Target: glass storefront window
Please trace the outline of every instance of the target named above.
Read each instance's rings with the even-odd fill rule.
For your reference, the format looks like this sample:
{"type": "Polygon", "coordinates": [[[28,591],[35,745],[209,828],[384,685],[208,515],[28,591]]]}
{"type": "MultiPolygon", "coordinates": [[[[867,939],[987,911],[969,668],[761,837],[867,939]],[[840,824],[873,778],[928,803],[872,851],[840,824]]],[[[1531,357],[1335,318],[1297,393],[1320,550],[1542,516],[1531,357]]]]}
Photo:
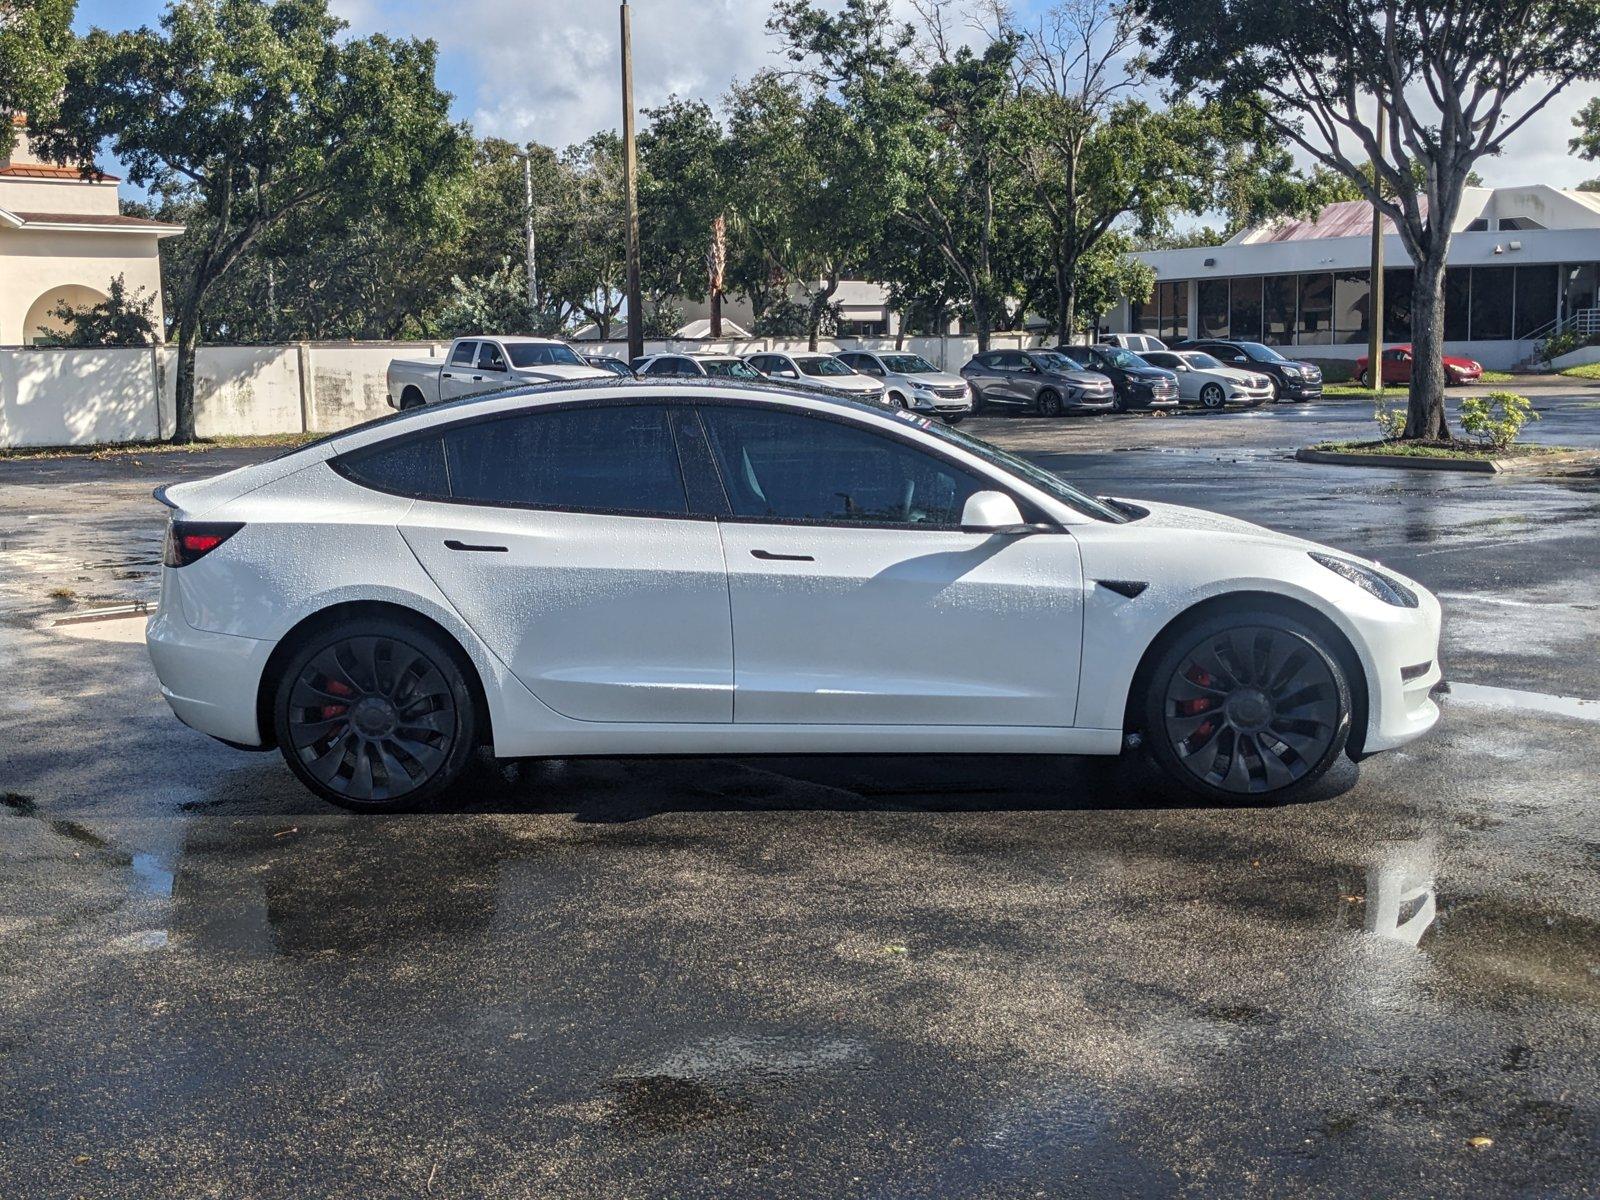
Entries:
{"type": "Polygon", "coordinates": [[[1262,281],[1263,299],[1263,340],[1270,345],[1287,345],[1293,343],[1297,316],[1297,278],[1292,275],[1264,277],[1262,281]]]}
{"type": "Polygon", "coordinates": [[[1299,276],[1299,316],[1297,341],[1302,344],[1332,344],[1333,278],[1331,272],[1299,276]]]}
{"type": "Polygon", "coordinates": [[[1412,338],[1412,294],[1414,274],[1411,269],[1396,269],[1384,271],[1384,322],[1383,337],[1386,342],[1409,342],[1412,338]]]}
{"type": "Polygon", "coordinates": [[[1334,327],[1337,341],[1341,343],[1365,343],[1368,339],[1370,302],[1371,304],[1370,272],[1340,272],[1335,276],[1334,291],[1334,327]]]}
{"type": "Polygon", "coordinates": [[[1229,323],[1232,338],[1239,340],[1260,340],[1262,336],[1263,289],[1261,277],[1244,277],[1231,280],[1229,323]]]}
{"type": "Polygon", "coordinates": [[[1515,285],[1515,338],[1527,338],[1544,330],[1555,320],[1559,271],[1555,265],[1517,266],[1515,285]]]}
{"type": "Polygon", "coordinates": [[[1179,340],[1188,335],[1188,295],[1189,287],[1187,281],[1176,281],[1160,285],[1158,289],[1161,297],[1161,319],[1159,335],[1168,342],[1179,340]]]}
{"type": "Polygon", "coordinates": [[[1229,338],[1229,281],[1225,279],[1202,280],[1198,285],[1198,329],[1200,337],[1229,338]]]}
{"type": "Polygon", "coordinates": [[[1505,266],[1472,268],[1470,336],[1472,340],[1506,340],[1512,336],[1515,267],[1505,266]]]}
{"type": "Polygon", "coordinates": [[[1600,293],[1600,264],[1588,263],[1584,264],[1569,264],[1564,269],[1564,314],[1569,318],[1575,313],[1600,306],[1596,296],[1600,293]]]}
{"type": "Polygon", "coordinates": [[[1471,273],[1469,268],[1447,268],[1444,289],[1445,312],[1444,317],[1444,335],[1447,340],[1459,341],[1468,339],[1471,293],[1471,273]]]}

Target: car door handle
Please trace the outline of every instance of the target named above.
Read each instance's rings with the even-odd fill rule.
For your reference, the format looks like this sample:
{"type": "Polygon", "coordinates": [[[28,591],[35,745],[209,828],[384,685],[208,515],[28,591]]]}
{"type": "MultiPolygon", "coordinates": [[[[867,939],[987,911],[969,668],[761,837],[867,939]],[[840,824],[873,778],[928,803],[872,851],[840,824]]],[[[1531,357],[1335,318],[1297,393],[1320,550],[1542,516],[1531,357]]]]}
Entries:
{"type": "Polygon", "coordinates": [[[442,372],[441,375],[442,378],[453,378],[453,375],[449,372],[442,372]]]}
{"type": "Polygon", "coordinates": [[[752,549],[750,554],[757,559],[765,561],[783,561],[812,562],[816,560],[810,555],[798,555],[782,554],[760,549],[752,549]]]}
{"type": "Polygon", "coordinates": [[[444,544],[447,549],[460,552],[477,552],[504,553],[508,552],[508,547],[500,545],[483,545],[466,543],[453,539],[447,539],[444,544]]]}

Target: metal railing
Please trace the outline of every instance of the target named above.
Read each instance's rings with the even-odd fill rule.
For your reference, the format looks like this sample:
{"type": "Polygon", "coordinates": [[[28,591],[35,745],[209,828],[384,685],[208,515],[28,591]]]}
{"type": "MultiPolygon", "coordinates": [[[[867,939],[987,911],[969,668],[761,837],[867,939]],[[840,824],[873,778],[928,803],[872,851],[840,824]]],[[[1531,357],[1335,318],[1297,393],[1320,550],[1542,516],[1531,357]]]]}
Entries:
{"type": "Polygon", "coordinates": [[[1581,336],[1600,336],[1600,308],[1587,308],[1568,312],[1558,319],[1553,320],[1531,331],[1517,340],[1536,341],[1543,341],[1557,334],[1566,332],[1575,333],[1581,336]]]}

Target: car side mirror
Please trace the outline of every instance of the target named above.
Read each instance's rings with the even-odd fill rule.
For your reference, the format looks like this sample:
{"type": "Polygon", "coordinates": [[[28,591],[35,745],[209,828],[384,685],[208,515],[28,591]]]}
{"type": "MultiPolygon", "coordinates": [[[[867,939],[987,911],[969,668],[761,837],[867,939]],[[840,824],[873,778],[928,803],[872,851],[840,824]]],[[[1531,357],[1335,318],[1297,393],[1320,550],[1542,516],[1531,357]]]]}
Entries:
{"type": "Polygon", "coordinates": [[[966,500],[961,517],[962,531],[973,532],[1005,533],[1030,531],[1033,527],[1026,524],[1014,499],[1000,491],[987,490],[974,493],[966,500]]]}

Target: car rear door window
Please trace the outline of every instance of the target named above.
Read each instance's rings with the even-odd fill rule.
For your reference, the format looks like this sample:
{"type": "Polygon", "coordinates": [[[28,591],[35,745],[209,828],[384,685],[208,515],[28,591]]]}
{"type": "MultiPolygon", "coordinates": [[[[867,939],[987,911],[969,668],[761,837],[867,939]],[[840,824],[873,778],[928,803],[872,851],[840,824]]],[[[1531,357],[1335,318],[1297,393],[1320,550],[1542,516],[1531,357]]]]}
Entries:
{"type": "Polygon", "coordinates": [[[688,512],[685,491],[665,406],[659,405],[601,406],[538,411],[455,426],[442,434],[451,498],[472,503],[554,508],[586,511],[678,515],[688,512]]]}
{"type": "Polygon", "coordinates": [[[450,494],[442,442],[439,436],[433,435],[393,442],[387,442],[346,455],[335,461],[336,468],[356,483],[382,491],[412,497],[447,498],[450,494]]]}
{"type": "Polygon", "coordinates": [[[474,341],[459,342],[452,353],[449,361],[451,366],[471,366],[477,353],[478,343],[474,341]]]}
{"type": "Polygon", "coordinates": [[[757,520],[957,528],[967,498],[986,486],[981,480],[940,458],[890,436],[822,416],[765,407],[701,406],[701,415],[735,517],[757,520]]]}

